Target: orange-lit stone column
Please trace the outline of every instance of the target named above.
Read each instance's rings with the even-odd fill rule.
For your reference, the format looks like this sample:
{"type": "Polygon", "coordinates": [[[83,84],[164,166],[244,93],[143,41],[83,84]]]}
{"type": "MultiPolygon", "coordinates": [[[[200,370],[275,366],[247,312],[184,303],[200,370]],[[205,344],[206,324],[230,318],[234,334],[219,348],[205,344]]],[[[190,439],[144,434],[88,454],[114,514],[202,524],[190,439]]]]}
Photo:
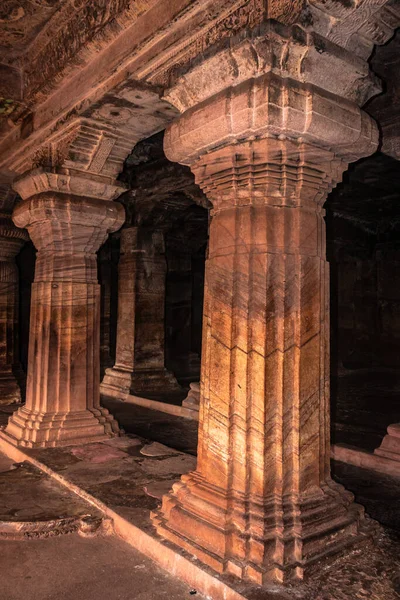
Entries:
{"type": "Polygon", "coordinates": [[[10,404],[21,401],[21,391],[14,373],[16,370],[20,370],[18,352],[18,334],[17,330],[18,316],[18,270],[15,262],[15,258],[22,246],[29,238],[27,232],[14,226],[9,215],[0,214],[0,405],[10,404]]]}
{"type": "MultiPolygon", "coordinates": [[[[307,61],[300,70],[296,57],[314,53],[313,40],[283,37],[272,28],[232,41],[231,45],[184,75],[168,96],[184,113],[165,133],[165,150],[169,159],[188,164],[213,206],[206,265],[197,470],[182,477],[152,517],[159,534],[184,548],[218,571],[227,572],[258,583],[301,577],[309,562],[355,542],[362,531],[362,510],[343,489],[330,479],[329,406],[329,295],[328,266],[325,259],[325,231],[323,203],[351,159],[373,152],[378,135],[370,119],[352,102],[323,91],[324,82],[329,83],[323,56],[317,70],[307,71],[307,61]],[[312,82],[306,86],[293,79],[300,73],[312,82]],[[214,77],[217,63],[227,66],[214,77]],[[226,89],[215,89],[225,83],[226,89]]],[[[337,72],[345,72],[346,63],[337,72]]]]}
{"type": "MultiPolygon", "coordinates": [[[[93,197],[74,195],[60,190],[73,188],[72,176],[64,177],[53,174],[35,174],[14,185],[25,200],[14,209],[13,220],[18,227],[26,227],[38,251],[32,293],[26,404],[13,414],[6,429],[6,435],[18,445],[30,447],[50,447],[99,440],[118,430],[117,424],[99,402],[100,289],[97,280],[96,252],[105,239],[108,233],[118,229],[124,221],[124,210],[121,204],[93,197]]],[[[104,192],[103,186],[99,184],[99,195],[104,192]]],[[[93,195],[96,190],[89,188],[93,195]]]]}

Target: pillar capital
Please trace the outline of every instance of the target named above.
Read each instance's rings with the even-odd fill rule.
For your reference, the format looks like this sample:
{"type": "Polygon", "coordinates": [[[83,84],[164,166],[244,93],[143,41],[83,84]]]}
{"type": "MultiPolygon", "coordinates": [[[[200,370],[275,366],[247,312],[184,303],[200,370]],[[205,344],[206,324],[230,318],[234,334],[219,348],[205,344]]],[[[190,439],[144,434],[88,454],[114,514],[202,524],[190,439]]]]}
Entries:
{"type": "Polygon", "coordinates": [[[17,178],[13,181],[13,189],[25,200],[40,193],[67,194],[76,196],[101,200],[114,200],[127,190],[121,182],[114,181],[108,177],[105,177],[68,168],[57,167],[49,170],[41,167],[30,170],[17,178]]]}
{"type": "Polygon", "coordinates": [[[198,64],[193,65],[167,93],[165,97],[181,111],[181,117],[167,128],[164,145],[167,156],[170,160],[193,166],[199,158],[217,149],[250,140],[263,138],[295,140],[333,152],[336,157],[350,162],[375,152],[378,142],[378,130],[372,119],[358,107],[380,91],[379,83],[366,62],[315,33],[308,33],[296,26],[289,28],[273,22],[268,23],[234,38],[198,64]]]}
{"type": "Polygon", "coordinates": [[[15,226],[12,221],[11,214],[0,212],[0,262],[8,262],[14,258],[21,248],[24,243],[29,240],[29,236],[26,230],[20,228],[15,226]]]}

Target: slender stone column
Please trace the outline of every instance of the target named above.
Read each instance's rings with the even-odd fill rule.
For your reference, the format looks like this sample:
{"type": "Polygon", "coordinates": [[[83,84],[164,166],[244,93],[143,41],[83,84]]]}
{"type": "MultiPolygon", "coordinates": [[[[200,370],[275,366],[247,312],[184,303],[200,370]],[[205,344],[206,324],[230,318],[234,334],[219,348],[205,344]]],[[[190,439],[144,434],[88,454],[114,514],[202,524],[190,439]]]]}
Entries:
{"type": "Polygon", "coordinates": [[[181,78],[169,96],[184,113],[166,132],[165,148],[168,158],[190,165],[198,183],[213,205],[208,257],[206,264],[197,470],[182,477],[152,517],[159,534],[186,549],[219,572],[227,572],[258,583],[300,578],[310,562],[354,543],[362,532],[362,508],[352,503],[353,497],[330,479],[329,384],[329,297],[328,266],[325,259],[325,228],[322,205],[349,161],[375,150],[377,137],[376,128],[354,103],[320,89],[330,84],[328,63],[337,59],[337,88],[343,89],[340,77],[345,73],[348,86],[352,67],[340,53],[332,58],[327,47],[313,70],[314,40],[272,25],[239,38],[181,78]],[[213,76],[217,62],[230,66],[213,76]]]}
{"type": "Polygon", "coordinates": [[[21,391],[15,375],[15,371],[22,372],[19,362],[18,351],[18,333],[17,329],[18,319],[18,271],[15,261],[15,257],[23,245],[29,238],[27,232],[14,226],[11,220],[11,215],[1,214],[0,219],[0,405],[16,403],[21,402],[21,391]]]}
{"type": "Polygon", "coordinates": [[[112,369],[107,369],[101,387],[102,394],[131,393],[141,395],[150,395],[180,390],[179,386],[174,376],[165,367],[165,300],[166,264],[163,232],[136,227],[131,227],[121,230],[121,252],[119,266],[117,343],[116,348],[116,363],[112,369]]]}
{"type": "Polygon", "coordinates": [[[100,363],[102,372],[113,365],[113,360],[111,354],[111,306],[112,284],[113,270],[111,244],[107,243],[103,245],[98,253],[98,267],[99,281],[101,288],[101,305],[100,328],[100,363]]]}
{"type": "Polygon", "coordinates": [[[125,213],[121,204],[92,197],[77,196],[72,193],[61,193],[60,188],[73,189],[72,178],[40,174],[29,176],[14,186],[26,199],[14,209],[13,220],[18,227],[26,227],[38,251],[32,292],[26,404],[10,418],[6,431],[9,438],[18,445],[30,447],[51,447],[100,440],[118,431],[118,425],[99,402],[100,289],[97,280],[96,252],[108,234],[122,226],[125,213]]]}

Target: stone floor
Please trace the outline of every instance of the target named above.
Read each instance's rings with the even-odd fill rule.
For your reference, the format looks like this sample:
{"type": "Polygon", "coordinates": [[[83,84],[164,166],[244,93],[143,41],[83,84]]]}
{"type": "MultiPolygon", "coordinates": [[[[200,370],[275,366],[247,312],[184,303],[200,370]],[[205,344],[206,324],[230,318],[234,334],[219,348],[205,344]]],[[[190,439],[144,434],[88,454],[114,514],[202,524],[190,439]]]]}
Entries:
{"type": "Polygon", "coordinates": [[[342,462],[332,461],[332,472],[334,479],[343,485],[353,493],[358,503],[362,504],[369,515],[383,525],[397,531],[400,536],[400,479],[381,474],[374,471],[353,466],[342,462]]]}
{"type": "Polygon", "coordinates": [[[56,482],[49,476],[27,462],[15,464],[0,452],[0,539],[23,539],[52,536],[77,531],[95,532],[99,528],[104,526],[102,513],[56,482]]]}
{"type": "Polygon", "coordinates": [[[84,538],[75,534],[45,539],[22,541],[0,541],[0,600],[183,600],[191,598],[202,600],[202,596],[197,592],[159,568],[151,561],[118,538],[97,536],[93,538],[84,538]]]}
{"type": "MultiPolygon", "coordinates": [[[[149,536],[156,537],[149,518],[149,512],[158,506],[162,495],[168,491],[181,474],[195,468],[196,459],[193,455],[197,436],[197,423],[133,406],[121,406],[117,403],[114,407],[125,430],[136,432],[101,443],[58,449],[28,451],[31,456],[71,483],[92,496],[149,536]],[[162,441],[179,445],[185,452],[166,447],[162,441]],[[157,442],[147,441],[150,432],[157,442]]],[[[263,589],[239,583],[232,578],[220,578],[250,600],[398,600],[400,596],[400,510],[399,505],[400,483],[396,480],[341,463],[333,463],[333,472],[336,479],[351,489],[360,503],[364,504],[369,514],[386,525],[386,529],[381,528],[374,543],[370,542],[342,557],[315,564],[307,580],[303,584],[284,588],[275,585],[263,589]]],[[[137,555],[133,549],[125,550],[127,563],[117,559],[121,542],[112,537],[103,538],[101,533],[87,540],[73,533],[67,536],[71,544],[69,551],[65,550],[65,555],[94,552],[99,559],[92,569],[99,569],[97,577],[104,577],[104,586],[92,585],[100,592],[92,597],[99,600],[124,598],[156,599],[164,597],[156,575],[140,579],[141,567],[135,567],[135,561],[148,561],[141,555],[137,555]],[[130,584],[119,565],[132,570],[132,586],[136,595],[129,596],[130,584]],[[112,575],[114,569],[117,584],[112,587],[112,575]],[[107,556],[107,543],[111,551],[107,556]]],[[[0,505],[5,507],[0,518],[9,517],[19,519],[18,499],[32,498],[29,511],[39,519],[42,511],[46,518],[61,516],[82,516],[88,512],[87,504],[67,490],[61,490],[46,476],[25,464],[16,467],[8,460],[0,462],[0,505]],[[9,497],[3,493],[13,482],[20,493],[11,490],[9,497]],[[33,491],[22,493],[24,484],[33,491]],[[46,493],[52,500],[47,506],[46,493]],[[2,478],[10,483],[1,486],[2,478]]],[[[85,581],[85,569],[81,571],[77,580],[83,592],[73,596],[66,577],[57,596],[45,595],[52,593],[45,569],[38,572],[37,598],[74,600],[81,597],[90,600],[89,590],[93,575],[88,573],[89,580],[85,581]]],[[[27,561],[33,560],[37,553],[31,543],[49,543],[45,550],[38,548],[51,561],[58,552],[51,549],[58,544],[61,556],[68,544],[63,537],[20,542],[0,541],[17,556],[27,557],[27,561]]],[[[171,580],[178,586],[183,585],[182,591],[174,591],[166,585],[166,598],[186,598],[189,589],[176,580],[171,580]]],[[[18,562],[9,567],[21,580],[21,590],[30,583],[22,581],[25,572],[18,562]]],[[[36,595],[4,595],[4,600],[36,599],[36,595]]],[[[0,568],[12,559],[0,547],[0,568]]],[[[70,562],[66,567],[72,574],[73,566],[70,562]]],[[[57,572],[57,563],[50,570],[57,572]]],[[[199,562],[189,557],[194,564],[199,562]]]]}
{"type": "MultiPolygon", "coordinates": [[[[105,504],[118,514],[151,536],[155,536],[148,513],[158,505],[161,495],[167,491],[180,474],[194,468],[196,458],[166,447],[158,443],[150,443],[132,434],[102,443],[67,448],[30,451],[31,455],[105,504]]],[[[290,587],[269,586],[265,589],[241,584],[231,578],[225,578],[227,583],[251,600],[395,600],[399,598],[400,582],[400,567],[398,560],[400,553],[400,535],[389,529],[381,529],[378,538],[349,553],[346,557],[328,560],[315,565],[310,576],[303,584],[290,587]]],[[[345,478],[346,473],[342,472],[341,478],[345,478]]],[[[107,572],[113,567],[104,567],[107,572]]]]}
{"type": "Polygon", "coordinates": [[[173,445],[176,449],[196,456],[197,450],[198,422],[180,417],[130,404],[109,398],[103,398],[102,403],[114,416],[118,421],[121,427],[128,433],[155,440],[166,445],[173,445]]]}

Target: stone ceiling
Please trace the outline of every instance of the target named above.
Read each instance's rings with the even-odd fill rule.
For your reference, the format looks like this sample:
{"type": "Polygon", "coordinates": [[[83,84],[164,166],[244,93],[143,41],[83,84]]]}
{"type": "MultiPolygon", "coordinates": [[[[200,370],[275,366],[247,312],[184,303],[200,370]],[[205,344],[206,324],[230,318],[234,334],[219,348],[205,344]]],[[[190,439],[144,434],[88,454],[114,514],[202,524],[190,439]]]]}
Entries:
{"type": "Polygon", "coordinates": [[[88,56],[121,32],[128,22],[133,22],[157,0],[93,0],[89,2],[85,0],[2,0],[0,7],[0,72],[3,76],[3,84],[0,88],[0,95],[5,95],[4,87],[7,86],[8,96],[16,100],[25,99],[38,91],[43,83],[62,71],[70,60],[83,61],[82,50],[88,56]]]}

